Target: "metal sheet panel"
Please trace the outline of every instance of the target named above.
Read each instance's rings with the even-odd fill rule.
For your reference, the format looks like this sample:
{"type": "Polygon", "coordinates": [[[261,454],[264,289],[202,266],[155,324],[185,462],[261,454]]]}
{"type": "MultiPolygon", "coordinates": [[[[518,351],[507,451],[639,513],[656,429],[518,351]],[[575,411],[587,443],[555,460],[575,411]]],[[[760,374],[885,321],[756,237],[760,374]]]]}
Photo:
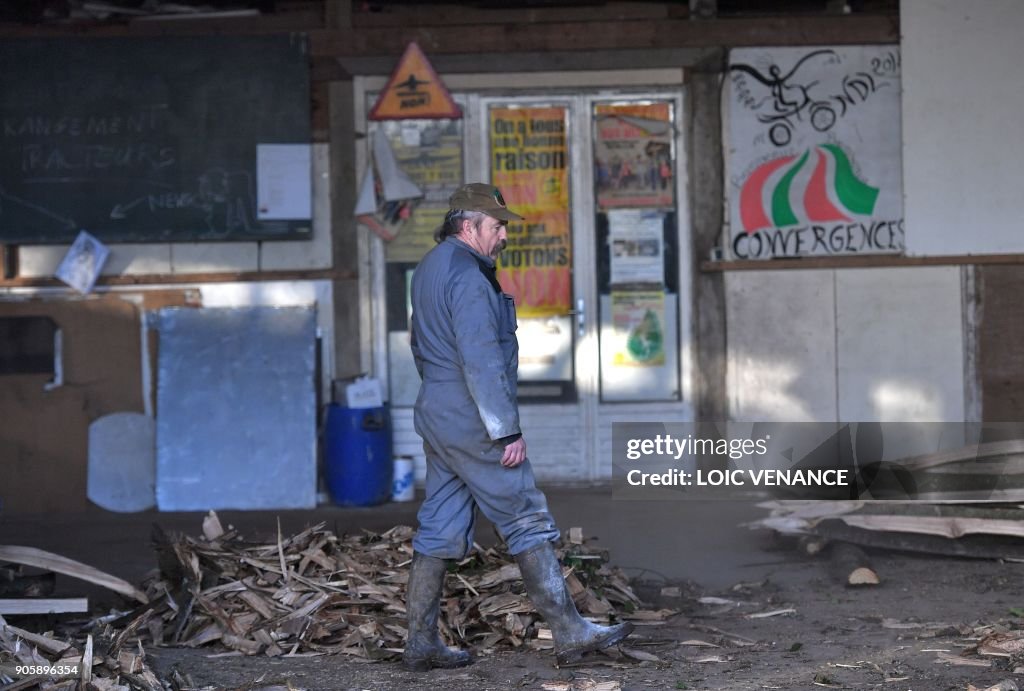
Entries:
{"type": "Polygon", "coordinates": [[[159,311],[158,415],[157,420],[157,503],[159,510],[255,509],[314,508],[316,501],[316,419],[314,385],[316,323],[314,309],[305,307],[198,308],[170,308],[159,311]]]}

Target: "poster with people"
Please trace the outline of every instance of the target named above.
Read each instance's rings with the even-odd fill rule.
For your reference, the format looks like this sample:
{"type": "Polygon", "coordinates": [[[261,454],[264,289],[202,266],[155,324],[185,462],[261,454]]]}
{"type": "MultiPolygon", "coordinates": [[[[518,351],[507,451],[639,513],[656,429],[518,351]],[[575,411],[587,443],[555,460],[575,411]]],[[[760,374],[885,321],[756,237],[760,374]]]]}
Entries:
{"type": "Polygon", "coordinates": [[[594,121],[595,183],[598,208],[602,210],[625,207],[672,207],[674,203],[674,178],[672,104],[665,102],[654,103],[600,104],[595,106],[594,121]]]}

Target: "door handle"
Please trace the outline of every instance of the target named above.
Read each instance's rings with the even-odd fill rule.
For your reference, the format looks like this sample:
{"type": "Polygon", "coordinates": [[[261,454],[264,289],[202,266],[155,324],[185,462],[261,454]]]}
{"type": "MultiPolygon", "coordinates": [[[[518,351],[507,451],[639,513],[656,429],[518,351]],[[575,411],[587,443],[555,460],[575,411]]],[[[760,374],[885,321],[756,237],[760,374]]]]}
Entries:
{"type": "Polygon", "coordinates": [[[585,306],[585,302],[583,298],[578,298],[577,300],[575,313],[577,325],[578,337],[582,338],[585,333],[586,321],[585,306]]]}

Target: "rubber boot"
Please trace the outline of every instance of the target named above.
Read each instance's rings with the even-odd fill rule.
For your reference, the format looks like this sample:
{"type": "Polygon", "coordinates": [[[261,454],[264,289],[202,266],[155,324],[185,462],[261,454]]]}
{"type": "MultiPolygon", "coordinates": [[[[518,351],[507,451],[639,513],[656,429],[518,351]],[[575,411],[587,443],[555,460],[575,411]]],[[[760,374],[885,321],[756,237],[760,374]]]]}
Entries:
{"type": "Polygon", "coordinates": [[[403,655],[403,664],[412,671],[425,672],[433,668],[453,668],[467,666],[474,661],[468,652],[448,648],[441,639],[437,626],[440,603],[446,569],[445,560],[415,552],[413,558],[406,593],[406,605],[408,621],[408,635],[403,655]]]}
{"type": "Polygon", "coordinates": [[[583,653],[610,647],[625,639],[633,630],[633,625],[627,622],[612,626],[602,626],[589,622],[578,613],[562,574],[560,563],[551,544],[546,542],[516,556],[528,594],[534,606],[542,615],[550,627],[555,646],[556,664],[562,666],[579,660],[583,653]]]}

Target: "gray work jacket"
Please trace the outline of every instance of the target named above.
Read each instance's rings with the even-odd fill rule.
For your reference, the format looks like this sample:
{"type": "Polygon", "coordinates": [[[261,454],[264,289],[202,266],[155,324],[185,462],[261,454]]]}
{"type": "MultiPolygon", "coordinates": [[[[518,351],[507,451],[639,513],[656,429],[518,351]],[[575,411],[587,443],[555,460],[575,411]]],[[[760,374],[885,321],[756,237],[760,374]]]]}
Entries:
{"type": "Polygon", "coordinates": [[[449,237],[428,252],[416,268],[412,283],[412,350],[422,382],[418,406],[442,406],[454,409],[464,404],[459,386],[452,390],[451,383],[464,383],[464,394],[473,400],[488,437],[493,441],[520,433],[517,392],[518,346],[516,335],[517,324],[513,297],[503,293],[496,278],[494,260],[480,254],[458,239],[449,237]],[[431,388],[434,383],[446,385],[435,387],[438,394],[432,394],[431,388]]]}

